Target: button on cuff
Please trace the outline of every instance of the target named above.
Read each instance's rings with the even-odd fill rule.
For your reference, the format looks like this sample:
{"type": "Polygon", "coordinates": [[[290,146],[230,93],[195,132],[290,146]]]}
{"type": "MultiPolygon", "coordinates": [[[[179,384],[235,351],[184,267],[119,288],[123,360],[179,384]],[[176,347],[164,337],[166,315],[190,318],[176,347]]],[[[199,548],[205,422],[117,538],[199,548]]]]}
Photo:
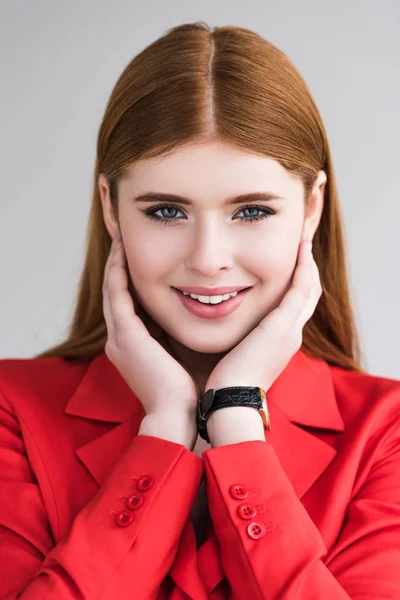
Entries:
{"type": "Polygon", "coordinates": [[[143,476],[142,476],[137,480],[136,485],[137,490],[142,491],[146,491],[152,488],[154,484],[154,479],[152,476],[147,475],[143,476]]]}
{"type": "Polygon", "coordinates": [[[248,535],[253,539],[257,540],[265,536],[266,532],[266,529],[264,525],[254,521],[248,525],[247,530],[248,535]]]}
{"type": "Polygon", "coordinates": [[[230,494],[234,499],[241,500],[245,499],[248,495],[248,491],[246,487],[240,484],[235,484],[231,486],[230,486],[229,490],[230,494]]]}
{"type": "Polygon", "coordinates": [[[237,512],[240,518],[245,519],[251,519],[255,517],[257,513],[256,509],[252,504],[248,503],[242,503],[237,507],[237,512]]]}
{"type": "Polygon", "coordinates": [[[133,521],[134,519],[134,515],[132,512],[128,511],[125,511],[118,513],[115,518],[115,521],[118,526],[122,527],[126,527],[130,525],[133,521]]]}
{"type": "Polygon", "coordinates": [[[135,493],[134,493],[127,498],[125,503],[126,507],[130,510],[135,510],[137,509],[143,504],[144,500],[144,496],[139,492],[135,493]]]}

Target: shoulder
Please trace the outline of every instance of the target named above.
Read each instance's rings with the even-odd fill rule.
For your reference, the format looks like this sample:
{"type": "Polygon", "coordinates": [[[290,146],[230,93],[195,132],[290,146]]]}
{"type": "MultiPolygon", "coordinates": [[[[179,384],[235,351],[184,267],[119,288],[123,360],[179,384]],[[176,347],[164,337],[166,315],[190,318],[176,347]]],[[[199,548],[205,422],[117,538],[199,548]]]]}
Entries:
{"type": "Polygon", "coordinates": [[[66,404],[85,374],[88,364],[88,359],[82,359],[70,361],[60,357],[44,358],[22,358],[0,359],[0,404],[18,413],[26,408],[41,411],[44,407],[64,409],[66,404]]]}
{"type": "Polygon", "coordinates": [[[358,427],[362,425],[367,425],[374,430],[385,428],[391,423],[400,425],[400,380],[393,378],[375,375],[367,372],[355,372],[337,366],[329,365],[336,401],[341,414],[346,425],[346,429],[352,425],[358,427]]]}

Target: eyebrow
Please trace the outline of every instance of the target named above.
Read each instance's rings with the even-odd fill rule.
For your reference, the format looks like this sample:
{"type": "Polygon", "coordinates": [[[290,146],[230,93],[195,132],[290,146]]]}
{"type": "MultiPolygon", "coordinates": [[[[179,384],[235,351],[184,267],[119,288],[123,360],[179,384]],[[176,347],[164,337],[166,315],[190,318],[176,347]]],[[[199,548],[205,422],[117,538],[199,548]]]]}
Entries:
{"type": "MultiPolygon", "coordinates": [[[[284,200],[284,198],[272,192],[266,191],[268,192],[257,192],[247,193],[235,196],[231,196],[226,199],[224,203],[225,205],[263,201],[284,200]]],[[[158,192],[148,192],[139,195],[133,198],[134,202],[152,202],[156,201],[171,202],[176,202],[187,205],[192,205],[194,204],[189,198],[173,194],[158,192]]]]}

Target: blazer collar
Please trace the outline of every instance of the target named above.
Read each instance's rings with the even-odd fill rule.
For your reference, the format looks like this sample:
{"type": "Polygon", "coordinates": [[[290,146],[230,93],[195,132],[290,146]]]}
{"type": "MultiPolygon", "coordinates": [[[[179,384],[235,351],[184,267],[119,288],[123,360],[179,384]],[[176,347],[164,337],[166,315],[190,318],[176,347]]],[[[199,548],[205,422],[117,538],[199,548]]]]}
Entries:
{"type": "MultiPolygon", "coordinates": [[[[267,392],[267,398],[271,421],[271,429],[266,438],[273,447],[299,498],[304,494],[337,454],[335,448],[318,437],[318,429],[344,432],[344,423],[338,408],[329,365],[325,361],[312,358],[299,349],[267,392]]],[[[111,468],[138,430],[142,419],[146,413],[141,403],[104,352],[91,360],[78,387],[67,403],[66,414],[91,420],[121,424],[105,433],[102,427],[99,436],[75,450],[100,486],[107,472],[111,468]]]]}
{"type": "MultiPolygon", "coordinates": [[[[337,404],[329,366],[325,361],[313,358],[300,350],[294,356],[267,392],[268,405],[272,401],[279,409],[284,417],[291,422],[310,427],[327,429],[340,432],[345,428],[337,404]]],[[[104,352],[91,359],[80,383],[68,402],[65,412],[70,415],[106,422],[122,423],[135,414],[145,413],[143,406],[104,352]]],[[[274,426],[272,422],[272,433],[274,426]]]]}
{"type": "Polygon", "coordinates": [[[94,357],[90,362],[79,385],[68,401],[65,412],[70,415],[81,417],[94,420],[115,423],[122,423],[135,413],[145,412],[143,407],[139,400],[131,390],[114,365],[104,352],[94,357]]]}

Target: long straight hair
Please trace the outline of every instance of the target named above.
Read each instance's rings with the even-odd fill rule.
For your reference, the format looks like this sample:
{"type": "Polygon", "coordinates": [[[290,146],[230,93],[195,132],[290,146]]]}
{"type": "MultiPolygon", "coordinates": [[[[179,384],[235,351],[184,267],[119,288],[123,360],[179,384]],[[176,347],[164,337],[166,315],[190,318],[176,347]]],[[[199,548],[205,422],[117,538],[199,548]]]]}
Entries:
{"type": "Polygon", "coordinates": [[[204,21],[175,26],[135,56],[120,75],[110,95],[98,133],[91,208],[86,236],[86,255],[80,280],[75,309],[66,340],[35,357],[63,357],[68,360],[83,358],[90,359],[104,351],[107,338],[107,330],[102,307],[102,287],[105,267],[112,241],[104,224],[98,183],[99,173],[107,175],[113,208],[118,216],[118,184],[127,174],[129,167],[138,160],[161,156],[195,143],[218,140],[248,152],[275,159],[289,172],[302,178],[306,203],[320,168],[327,173],[323,213],[313,241],[313,254],[319,270],[323,292],[315,311],[303,329],[302,350],[312,356],[349,370],[364,371],[360,364],[360,346],[351,304],[346,267],[343,228],[331,155],[322,119],[305,81],[296,68],[282,51],[255,32],[241,27],[229,26],[210,28],[204,21]]]}

